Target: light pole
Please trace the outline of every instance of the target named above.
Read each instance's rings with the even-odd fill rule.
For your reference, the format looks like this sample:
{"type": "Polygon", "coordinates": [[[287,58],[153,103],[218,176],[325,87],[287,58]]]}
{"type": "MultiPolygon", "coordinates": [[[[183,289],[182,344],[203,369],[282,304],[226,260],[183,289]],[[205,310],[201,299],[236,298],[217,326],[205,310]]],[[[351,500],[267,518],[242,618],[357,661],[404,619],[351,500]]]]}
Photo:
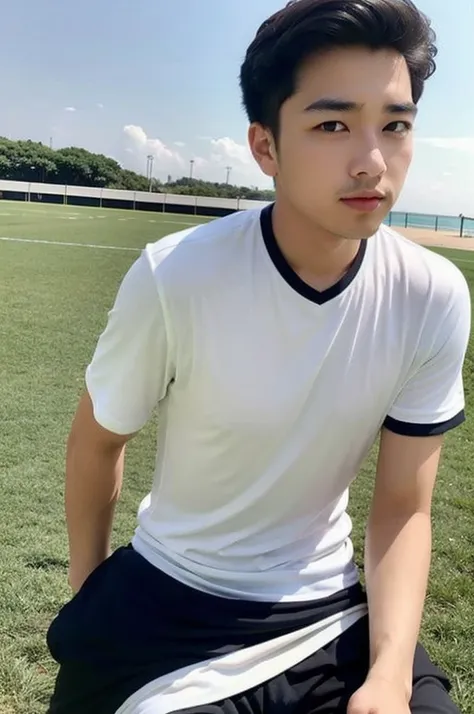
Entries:
{"type": "Polygon", "coordinates": [[[193,173],[195,161],[196,160],[192,159],[190,161],[190,178],[192,181],[193,177],[193,173]]]}
{"type": "Polygon", "coordinates": [[[230,178],[230,174],[232,170],[232,167],[229,166],[225,168],[227,173],[226,178],[226,183],[228,186],[230,178]]]}
{"type": "Polygon", "coordinates": [[[149,190],[151,193],[152,189],[153,166],[154,160],[154,156],[150,154],[147,157],[147,178],[149,181],[149,190]]]}

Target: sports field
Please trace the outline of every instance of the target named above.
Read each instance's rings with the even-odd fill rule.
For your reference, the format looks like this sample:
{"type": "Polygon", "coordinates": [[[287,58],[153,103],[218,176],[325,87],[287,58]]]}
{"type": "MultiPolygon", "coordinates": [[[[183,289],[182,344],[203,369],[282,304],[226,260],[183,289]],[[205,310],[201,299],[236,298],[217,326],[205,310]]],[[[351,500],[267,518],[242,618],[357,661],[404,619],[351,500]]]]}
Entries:
{"type": "MultiPolygon", "coordinates": [[[[44,634],[54,614],[70,596],[67,583],[67,542],[63,511],[64,456],[66,439],[83,383],[83,374],[122,277],[144,244],[200,221],[192,217],[46,205],[2,202],[0,206],[0,548],[0,714],[38,714],[45,711],[56,667],[48,657],[44,634]]],[[[454,683],[456,699],[463,713],[474,714],[474,339],[471,340],[465,376],[468,405],[468,423],[448,436],[434,507],[434,559],[422,639],[438,663],[447,670],[454,683]]],[[[123,494],[117,512],[113,546],[127,543],[133,533],[137,505],[150,487],[154,453],[153,423],[129,445],[123,494]]],[[[358,560],[361,564],[363,529],[374,469],[374,454],[353,488],[351,514],[354,520],[358,560]]],[[[442,249],[464,272],[474,291],[474,252],[442,249]]]]}

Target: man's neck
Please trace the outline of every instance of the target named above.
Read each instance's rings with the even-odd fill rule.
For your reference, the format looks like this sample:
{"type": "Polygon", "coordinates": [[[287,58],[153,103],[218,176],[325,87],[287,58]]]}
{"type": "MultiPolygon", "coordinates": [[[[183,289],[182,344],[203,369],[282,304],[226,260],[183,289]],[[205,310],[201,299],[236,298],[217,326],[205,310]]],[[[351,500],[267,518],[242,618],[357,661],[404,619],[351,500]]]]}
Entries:
{"type": "Polygon", "coordinates": [[[356,258],[360,249],[360,240],[349,240],[331,233],[315,225],[282,201],[277,200],[274,207],[272,219],[275,238],[280,249],[287,262],[303,281],[312,287],[320,291],[328,289],[342,278],[356,258]]]}

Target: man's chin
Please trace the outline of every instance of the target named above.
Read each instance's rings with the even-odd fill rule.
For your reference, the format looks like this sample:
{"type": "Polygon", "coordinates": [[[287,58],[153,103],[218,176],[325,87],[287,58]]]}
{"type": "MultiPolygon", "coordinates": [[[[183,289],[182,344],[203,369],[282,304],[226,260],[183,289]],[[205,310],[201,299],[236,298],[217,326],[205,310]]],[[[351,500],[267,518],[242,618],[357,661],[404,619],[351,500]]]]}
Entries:
{"type": "Polygon", "coordinates": [[[374,236],[382,225],[385,216],[380,217],[371,216],[362,221],[359,221],[350,226],[346,225],[340,234],[349,240],[367,240],[374,236]]]}
{"type": "Polygon", "coordinates": [[[375,210],[360,211],[348,208],[344,206],[343,211],[339,215],[340,226],[339,235],[343,236],[349,240],[367,240],[375,235],[388,215],[393,205],[393,200],[386,198],[382,202],[375,210]]]}

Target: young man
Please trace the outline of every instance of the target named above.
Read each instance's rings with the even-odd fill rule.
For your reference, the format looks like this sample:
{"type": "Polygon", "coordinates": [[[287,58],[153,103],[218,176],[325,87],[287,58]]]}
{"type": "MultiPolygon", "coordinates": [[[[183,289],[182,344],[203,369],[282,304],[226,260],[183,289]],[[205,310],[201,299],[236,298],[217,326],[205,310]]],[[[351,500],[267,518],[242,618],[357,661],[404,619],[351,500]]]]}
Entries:
{"type": "Polygon", "coordinates": [[[412,157],[414,119],[425,81],[434,72],[434,37],[427,19],[407,0],[297,0],[266,21],[249,49],[240,75],[244,101],[250,120],[249,145],[264,174],[275,178],[277,202],[262,211],[243,212],[148,245],[125,277],[86,375],[87,391],[79,406],[68,444],[66,502],[70,549],[70,582],[76,594],[51,625],[47,642],[60,667],[50,714],[248,713],[453,714],[458,711],[448,695],[449,682],[417,643],[430,563],[430,507],[444,433],[464,421],[462,370],[470,327],[470,300],[465,280],[451,262],[408,241],[381,224],[399,195],[412,157]],[[113,511],[121,487],[125,444],[150,418],[156,405],[160,405],[156,468],[151,492],[139,508],[139,523],[131,545],[109,553],[113,511]],[[380,434],[380,452],[367,534],[364,593],[354,564],[347,491],[368,451],[380,434]]]}

